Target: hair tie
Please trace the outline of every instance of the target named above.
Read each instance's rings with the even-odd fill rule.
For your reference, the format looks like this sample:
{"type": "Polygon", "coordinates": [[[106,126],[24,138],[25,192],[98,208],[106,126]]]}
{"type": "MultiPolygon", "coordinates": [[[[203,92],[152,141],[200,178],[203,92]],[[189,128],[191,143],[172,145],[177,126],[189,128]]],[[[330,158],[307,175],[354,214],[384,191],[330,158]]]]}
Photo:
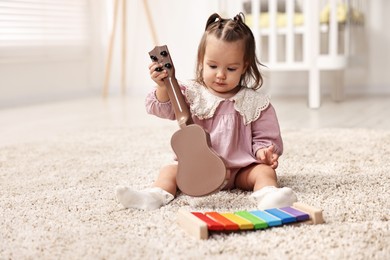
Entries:
{"type": "Polygon", "coordinates": [[[222,20],[222,18],[216,13],[213,14],[208,18],[205,29],[206,31],[208,27],[212,24],[218,22],[221,24],[222,20]]]}
{"type": "Polygon", "coordinates": [[[241,12],[234,17],[234,21],[237,23],[240,22],[244,22],[245,18],[244,14],[241,12]]]}

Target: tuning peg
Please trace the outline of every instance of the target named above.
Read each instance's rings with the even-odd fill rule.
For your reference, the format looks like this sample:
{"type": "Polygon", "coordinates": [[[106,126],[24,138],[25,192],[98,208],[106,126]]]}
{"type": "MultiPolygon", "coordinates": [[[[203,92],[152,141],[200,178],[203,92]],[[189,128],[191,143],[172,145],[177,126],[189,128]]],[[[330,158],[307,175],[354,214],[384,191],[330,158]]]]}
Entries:
{"type": "Polygon", "coordinates": [[[166,63],[164,66],[169,69],[173,67],[172,66],[170,63],[166,63]]]}
{"type": "Polygon", "coordinates": [[[152,61],[158,61],[158,58],[156,56],[152,55],[150,57],[152,61]]]}
{"type": "Polygon", "coordinates": [[[160,72],[163,70],[161,67],[157,67],[156,69],[155,67],[155,71],[160,72]]]}
{"type": "Polygon", "coordinates": [[[162,51],[160,54],[164,57],[166,57],[168,55],[167,51],[162,51]]]}

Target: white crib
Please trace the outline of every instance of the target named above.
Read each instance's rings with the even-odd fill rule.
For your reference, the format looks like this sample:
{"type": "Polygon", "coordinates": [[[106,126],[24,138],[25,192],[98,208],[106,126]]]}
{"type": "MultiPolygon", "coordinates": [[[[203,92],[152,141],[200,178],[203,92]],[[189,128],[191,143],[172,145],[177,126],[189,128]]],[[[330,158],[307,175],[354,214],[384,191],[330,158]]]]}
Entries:
{"type": "Polygon", "coordinates": [[[332,90],[332,99],[341,100],[343,90],[343,71],[347,66],[352,42],[351,33],[351,28],[358,24],[363,24],[364,20],[363,9],[365,11],[364,0],[256,0],[243,0],[243,10],[246,15],[246,21],[253,31],[260,61],[272,71],[308,71],[308,105],[312,108],[319,108],[321,99],[320,82],[320,71],[325,70],[335,71],[339,81],[332,90]]]}

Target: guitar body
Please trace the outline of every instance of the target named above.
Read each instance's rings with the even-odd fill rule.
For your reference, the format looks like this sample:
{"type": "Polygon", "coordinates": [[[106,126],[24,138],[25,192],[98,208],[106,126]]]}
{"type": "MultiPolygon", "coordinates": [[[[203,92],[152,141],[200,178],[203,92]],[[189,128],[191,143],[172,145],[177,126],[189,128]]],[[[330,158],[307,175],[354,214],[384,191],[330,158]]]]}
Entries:
{"type": "Polygon", "coordinates": [[[179,189],[188,195],[193,196],[201,196],[208,195],[223,188],[228,181],[230,176],[227,172],[224,162],[211,147],[209,135],[203,128],[196,124],[192,124],[181,129],[174,133],[171,139],[171,145],[178,158],[178,171],[176,179],[179,189]]]}
{"type": "Polygon", "coordinates": [[[191,196],[205,196],[220,190],[225,186],[230,177],[230,173],[227,169],[222,158],[212,149],[209,134],[201,127],[193,123],[191,115],[175,76],[173,63],[171,59],[166,45],[162,46],[156,46],[149,54],[153,62],[163,63],[163,67],[157,69],[160,71],[165,69],[168,73],[168,77],[164,79],[164,83],[167,88],[168,94],[174,110],[180,129],[174,133],[171,139],[171,145],[178,159],[178,170],[176,178],[178,188],[184,193],[191,196]]]}

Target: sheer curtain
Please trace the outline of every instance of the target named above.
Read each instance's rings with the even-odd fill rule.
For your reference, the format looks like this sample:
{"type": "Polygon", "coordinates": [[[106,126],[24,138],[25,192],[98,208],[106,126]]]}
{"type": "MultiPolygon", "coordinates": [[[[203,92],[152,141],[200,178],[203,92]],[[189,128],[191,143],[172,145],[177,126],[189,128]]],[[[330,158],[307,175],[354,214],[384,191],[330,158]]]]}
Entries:
{"type": "Polygon", "coordinates": [[[58,58],[59,56],[70,58],[74,55],[86,54],[90,40],[90,4],[88,0],[26,0],[22,1],[18,0],[0,0],[0,59],[27,59],[32,57],[37,58],[58,58]]]}
{"type": "Polygon", "coordinates": [[[94,88],[98,88],[97,84],[100,79],[95,76],[101,67],[102,45],[100,28],[103,9],[101,0],[0,0],[0,107],[5,101],[17,103],[20,99],[30,102],[34,100],[39,101],[45,99],[58,99],[88,92],[94,88]]]}

